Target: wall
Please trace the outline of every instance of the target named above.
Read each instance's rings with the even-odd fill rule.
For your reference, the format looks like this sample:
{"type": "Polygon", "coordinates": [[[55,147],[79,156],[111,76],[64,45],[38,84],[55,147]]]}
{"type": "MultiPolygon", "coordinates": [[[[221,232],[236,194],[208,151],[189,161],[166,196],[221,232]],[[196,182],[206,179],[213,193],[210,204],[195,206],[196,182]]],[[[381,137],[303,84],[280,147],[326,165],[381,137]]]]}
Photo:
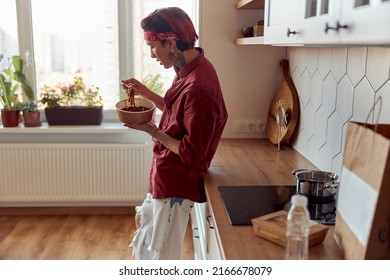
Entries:
{"type": "Polygon", "coordinates": [[[235,10],[236,0],[201,0],[200,4],[199,45],[205,49],[205,55],[214,65],[217,70],[229,115],[229,119],[224,132],[223,138],[254,138],[265,137],[267,133],[236,133],[234,129],[235,120],[256,119],[266,122],[268,114],[268,109],[274,95],[281,83],[282,75],[279,66],[280,60],[286,57],[286,48],[257,45],[248,45],[240,46],[234,44],[234,40],[241,35],[241,27],[254,25],[262,16],[262,12],[258,10],[235,10]]]}
{"type": "Polygon", "coordinates": [[[315,48],[295,47],[288,49],[287,53],[290,64],[290,71],[295,85],[299,94],[301,113],[297,134],[293,140],[293,147],[322,170],[331,171],[341,175],[343,155],[347,124],[349,120],[374,123],[378,120],[379,123],[390,123],[390,48],[372,47],[333,47],[315,48]],[[370,111],[378,97],[382,96],[383,103],[381,112],[377,106],[370,115],[370,111]]]}

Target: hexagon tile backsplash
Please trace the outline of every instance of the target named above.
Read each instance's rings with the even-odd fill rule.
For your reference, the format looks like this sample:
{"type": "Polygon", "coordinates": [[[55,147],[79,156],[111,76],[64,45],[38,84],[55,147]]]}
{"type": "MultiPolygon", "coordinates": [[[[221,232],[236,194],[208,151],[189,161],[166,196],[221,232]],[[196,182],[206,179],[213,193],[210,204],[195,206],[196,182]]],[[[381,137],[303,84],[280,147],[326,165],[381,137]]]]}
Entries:
{"type": "Polygon", "coordinates": [[[341,174],[345,139],[346,135],[347,123],[351,121],[374,123],[390,123],[390,48],[374,47],[289,47],[287,54],[290,66],[290,71],[299,96],[301,113],[296,135],[292,143],[294,148],[322,170],[341,174]],[[377,106],[373,108],[378,96],[382,96],[382,106],[381,111],[377,106]]]}

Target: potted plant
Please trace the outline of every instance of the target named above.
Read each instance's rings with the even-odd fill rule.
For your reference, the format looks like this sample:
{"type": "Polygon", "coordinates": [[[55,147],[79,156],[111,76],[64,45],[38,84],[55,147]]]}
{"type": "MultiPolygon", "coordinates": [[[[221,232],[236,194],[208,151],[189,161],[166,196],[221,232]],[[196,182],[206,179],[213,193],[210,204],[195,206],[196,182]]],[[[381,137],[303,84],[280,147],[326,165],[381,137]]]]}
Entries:
{"type": "Polygon", "coordinates": [[[75,76],[72,83],[59,83],[54,86],[43,85],[44,86],[41,92],[41,98],[40,102],[45,106],[45,113],[47,121],[50,125],[100,125],[103,118],[103,103],[102,98],[99,92],[99,88],[94,86],[88,87],[85,84],[81,76],[75,76]]]}
{"type": "Polygon", "coordinates": [[[29,85],[26,78],[22,72],[23,68],[23,59],[19,56],[13,56],[10,60],[10,64],[8,68],[3,70],[0,74],[0,100],[3,106],[1,110],[2,122],[4,127],[15,127],[19,125],[19,118],[22,104],[20,100],[23,93],[29,101],[35,99],[33,89],[29,85]]]}
{"type": "Polygon", "coordinates": [[[25,127],[36,127],[41,126],[40,115],[40,113],[36,100],[27,100],[24,104],[22,108],[24,123],[25,127]]]}

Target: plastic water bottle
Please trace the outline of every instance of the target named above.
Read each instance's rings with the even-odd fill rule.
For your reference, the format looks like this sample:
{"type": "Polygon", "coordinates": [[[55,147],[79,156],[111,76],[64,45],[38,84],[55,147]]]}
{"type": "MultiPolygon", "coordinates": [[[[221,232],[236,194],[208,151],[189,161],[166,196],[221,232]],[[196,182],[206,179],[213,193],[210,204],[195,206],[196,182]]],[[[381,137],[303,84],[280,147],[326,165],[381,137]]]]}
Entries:
{"type": "Polygon", "coordinates": [[[287,241],[285,255],[285,259],[292,260],[304,260],[308,259],[308,244],[309,228],[310,216],[307,208],[308,200],[306,196],[302,195],[294,195],[291,199],[292,205],[288,213],[287,220],[287,224],[286,239],[287,241]]]}

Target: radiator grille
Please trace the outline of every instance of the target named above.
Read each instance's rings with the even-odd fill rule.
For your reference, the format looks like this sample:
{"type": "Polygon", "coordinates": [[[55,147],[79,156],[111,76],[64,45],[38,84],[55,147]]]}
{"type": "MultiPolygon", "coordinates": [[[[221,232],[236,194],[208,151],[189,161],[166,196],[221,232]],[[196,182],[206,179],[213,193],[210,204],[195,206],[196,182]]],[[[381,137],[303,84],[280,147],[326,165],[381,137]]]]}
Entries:
{"type": "Polygon", "coordinates": [[[46,144],[40,143],[31,144],[0,144],[0,204],[6,204],[22,202],[45,202],[49,203],[62,202],[90,202],[114,204],[122,203],[126,204],[137,203],[144,198],[148,188],[148,168],[146,161],[147,144],[83,144],[68,143],[64,144],[50,143],[46,144]]]}

